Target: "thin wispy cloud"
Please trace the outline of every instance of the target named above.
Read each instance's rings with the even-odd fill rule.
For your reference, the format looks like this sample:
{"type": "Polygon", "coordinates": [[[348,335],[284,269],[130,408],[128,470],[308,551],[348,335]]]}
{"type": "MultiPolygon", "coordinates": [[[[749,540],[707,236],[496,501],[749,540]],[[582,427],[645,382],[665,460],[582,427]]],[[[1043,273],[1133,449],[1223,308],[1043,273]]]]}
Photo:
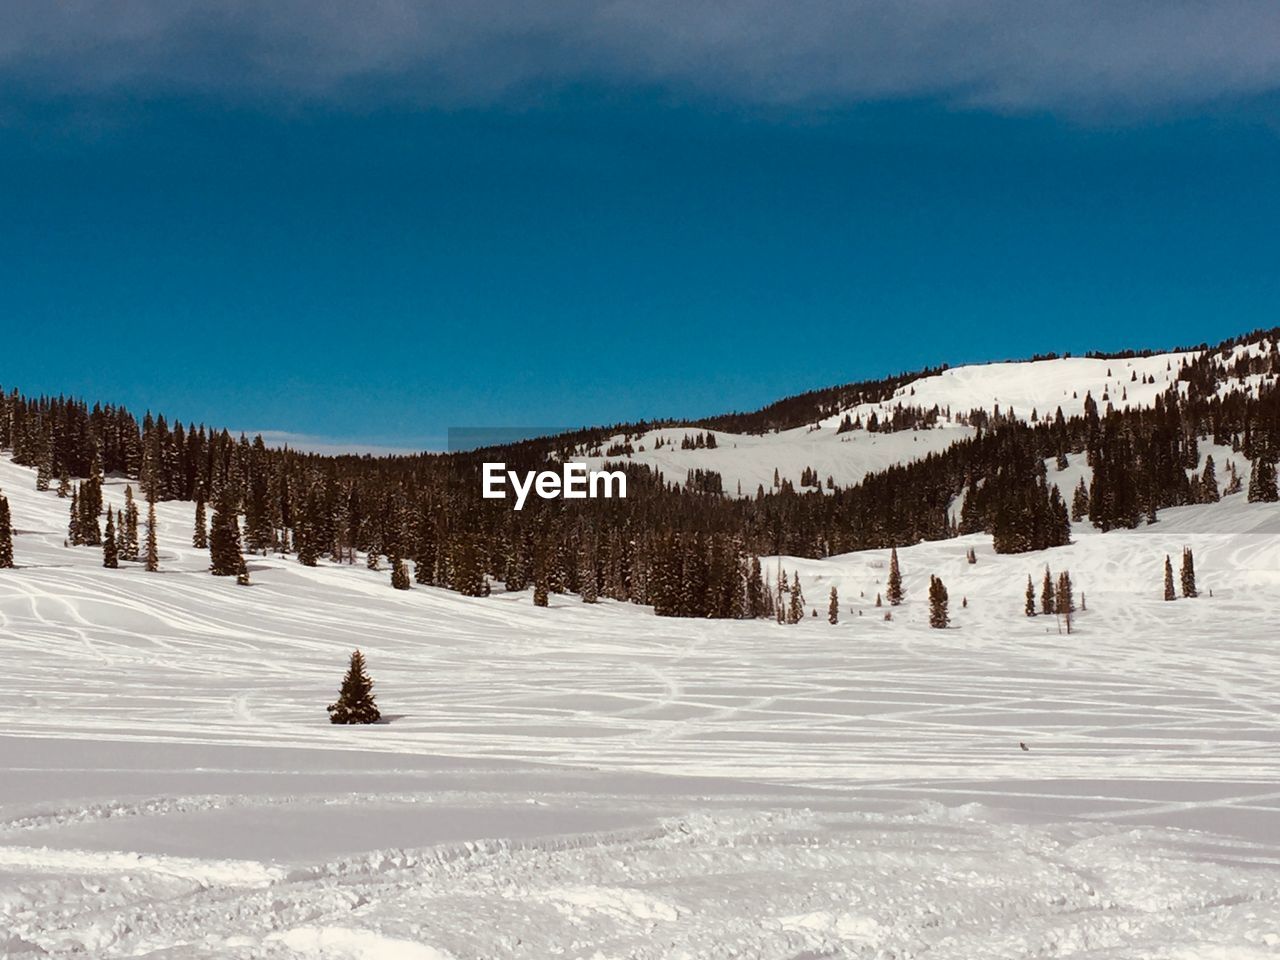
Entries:
{"type": "Polygon", "coordinates": [[[426,104],[493,103],[575,83],[645,86],[744,104],[830,106],[893,98],[932,97],[956,104],[1010,111],[1122,112],[1173,108],[1268,93],[1280,87],[1280,5],[1272,0],[1084,0],[1067,4],[1020,0],[907,0],[868,2],[746,0],[694,3],[683,0],[561,0],[547,5],[514,0],[368,0],[358,3],[281,0],[268,4],[198,0],[9,0],[0,10],[0,81],[38,96],[76,94],[147,96],[188,93],[252,99],[397,100],[426,104]]]}

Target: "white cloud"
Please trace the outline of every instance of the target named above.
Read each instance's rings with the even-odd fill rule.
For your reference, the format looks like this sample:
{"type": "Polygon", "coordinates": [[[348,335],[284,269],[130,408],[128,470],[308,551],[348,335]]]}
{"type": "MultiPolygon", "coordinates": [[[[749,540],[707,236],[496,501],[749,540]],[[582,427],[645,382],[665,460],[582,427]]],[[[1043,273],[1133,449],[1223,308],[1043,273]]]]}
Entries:
{"type": "Polygon", "coordinates": [[[659,86],[685,93],[751,104],[828,105],[902,97],[936,96],[957,104],[1003,109],[1110,113],[1184,106],[1274,91],[1280,84],[1280,5],[1272,0],[1077,0],[1068,3],[1027,0],[704,0],[557,0],[548,4],[516,0],[361,0],[276,0],[268,5],[239,0],[8,0],[0,9],[0,76],[34,92],[144,95],[177,91],[243,97],[406,99],[425,104],[497,101],[526,91],[582,81],[659,86]]]}

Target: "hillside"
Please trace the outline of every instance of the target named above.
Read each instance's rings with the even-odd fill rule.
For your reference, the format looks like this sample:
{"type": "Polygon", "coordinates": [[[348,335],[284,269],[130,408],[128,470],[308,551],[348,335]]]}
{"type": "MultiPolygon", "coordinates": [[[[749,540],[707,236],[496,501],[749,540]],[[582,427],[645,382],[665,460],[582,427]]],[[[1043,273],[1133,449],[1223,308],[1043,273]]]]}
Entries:
{"type": "MultiPolygon", "coordinates": [[[[803,470],[811,467],[824,490],[829,477],[836,486],[850,486],[894,464],[921,459],[975,435],[970,422],[973,411],[1016,417],[1025,422],[1051,419],[1060,408],[1065,418],[1082,416],[1089,395],[1101,408],[1111,403],[1118,411],[1148,409],[1171,387],[1185,395],[1190,384],[1178,378],[1183,366],[1205,355],[1206,351],[1193,350],[1106,358],[1072,357],[960,366],[929,374],[901,376],[880,401],[843,404],[831,401],[832,413],[821,403],[810,408],[821,415],[800,426],[755,434],[714,430],[716,448],[683,449],[682,440],[704,431],[700,425],[673,425],[647,431],[615,433],[594,447],[579,446],[580,454],[629,443],[634,452],[593,456],[591,463],[622,462],[649,465],[670,482],[684,483],[690,470],[719,472],[726,495],[755,496],[758,489],[773,490],[775,475],[800,489],[803,470]],[[912,409],[939,412],[936,421],[926,426],[887,432],[895,414],[912,409]],[[847,419],[859,427],[840,433],[840,424],[847,419]],[[873,417],[882,426],[879,432],[865,429],[873,417]]],[[[1223,377],[1219,394],[1238,388],[1255,393],[1273,378],[1232,372],[1241,357],[1267,357],[1274,337],[1257,335],[1208,353],[1223,377]]],[[[845,392],[872,392],[868,385],[850,385],[845,392]]]]}

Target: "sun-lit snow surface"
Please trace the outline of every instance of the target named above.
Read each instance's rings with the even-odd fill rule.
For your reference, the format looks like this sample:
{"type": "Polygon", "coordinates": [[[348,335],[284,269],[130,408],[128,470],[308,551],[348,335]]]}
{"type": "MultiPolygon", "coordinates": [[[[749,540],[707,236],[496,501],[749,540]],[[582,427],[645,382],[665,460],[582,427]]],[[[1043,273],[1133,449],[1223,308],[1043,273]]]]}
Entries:
{"type": "MultiPolygon", "coordinates": [[[[189,547],[192,504],[159,504],[163,572],[102,569],[97,549],[63,547],[68,502],[34,490],[34,473],[0,457],[0,485],[13,507],[19,570],[0,572],[0,921],[0,956],[432,958],[517,957],[1120,957],[1254,958],[1280,955],[1280,508],[1242,501],[1167,511],[1153,528],[1099,535],[1077,524],[1075,544],[1036,555],[996,557],[981,536],[902,549],[908,600],[887,623],[873,604],[887,571],[884,553],[765,563],[800,570],[809,605],[823,614],[798,626],[664,620],[639,607],[555,597],[549,610],[534,609],[526,592],[473,600],[437,590],[392,591],[385,572],[253,557],[251,588],[206,575],[207,555],[189,547]],[[353,646],[364,648],[389,724],[334,729],[323,714],[353,646]],[[1021,616],[1026,576],[1069,567],[1088,607],[1070,638],[1050,618],[1021,616]],[[1159,599],[1163,556],[1193,546],[1204,597],[1167,604],[1159,599]],[[922,600],[929,573],[942,575],[952,595],[953,630],[928,630],[922,600]],[[826,592],[840,589],[841,624],[825,623],[826,592]]],[[[124,482],[112,481],[106,499],[118,506],[124,482]]],[[[1083,467],[1076,461],[1059,478],[1069,487],[1083,467]]]]}
{"type": "MultiPolygon", "coordinates": [[[[1147,408],[1173,385],[1185,392],[1186,384],[1177,382],[1180,365],[1200,355],[1195,351],[1111,360],[1069,357],[1046,360],[960,366],[907,383],[885,402],[856,405],[814,424],[757,436],[715,431],[716,449],[681,449],[681,440],[704,431],[691,427],[665,427],[631,438],[633,454],[583,458],[595,468],[605,462],[631,462],[653,466],[669,482],[684,483],[691,469],[719,471],[726,495],[754,496],[759,488],[773,489],[776,469],[779,481],[788,480],[799,489],[802,472],[812,466],[824,489],[829,477],[836,486],[849,486],[894,464],[922,458],[973,435],[973,430],[956,420],[976,409],[1014,415],[1024,420],[1052,418],[1059,406],[1066,418],[1082,414],[1087,396],[1091,396],[1101,412],[1111,403],[1117,410],[1147,408]],[[873,414],[883,423],[900,407],[936,408],[942,413],[935,428],[884,433],[860,429],[837,433],[844,415],[865,425],[873,414]]],[[[1237,345],[1218,365],[1223,366],[1244,354],[1258,355],[1263,343],[1237,345]]],[[[1246,381],[1228,380],[1221,389],[1245,388],[1257,390],[1259,376],[1246,381]]],[[[618,434],[605,442],[602,450],[625,439],[618,434]]]]}

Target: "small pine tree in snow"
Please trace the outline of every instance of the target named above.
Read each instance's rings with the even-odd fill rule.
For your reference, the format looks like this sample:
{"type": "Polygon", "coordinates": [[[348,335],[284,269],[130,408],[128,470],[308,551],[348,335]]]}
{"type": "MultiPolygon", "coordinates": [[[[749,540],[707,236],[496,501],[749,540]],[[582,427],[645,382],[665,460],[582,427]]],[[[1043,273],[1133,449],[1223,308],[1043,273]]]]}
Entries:
{"type": "Polygon", "coordinates": [[[830,624],[835,625],[838,623],[839,615],[839,605],[837,588],[833,585],[830,590],[829,596],[828,613],[828,620],[830,624]]]}
{"type": "Polygon", "coordinates": [[[363,654],[357,649],[351,655],[348,671],[344,676],[337,701],[327,707],[331,724],[371,724],[380,721],[380,713],[375,702],[375,697],[372,692],[373,682],[367,674],[363,654]]]}
{"type": "Polygon", "coordinates": [[[886,592],[886,597],[891,605],[895,606],[901,604],[904,598],[901,574],[896,547],[891,549],[890,566],[886,592]]]}
{"type": "Polygon", "coordinates": [[[105,531],[102,541],[103,553],[103,568],[113,569],[118,568],[118,550],[115,533],[115,524],[112,509],[108,507],[105,531]]]}
{"type": "Polygon", "coordinates": [[[788,615],[788,622],[792,624],[796,624],[800,622],[803,616],[803,607],[804,601],[799,582],[798,573],[793,573],[793,580],[791,588],[788,615]]]}
{"type": "Polygon", "coordinates": [[[120,526],[117,542],[120,559],[131,561],[137,561],[139,552],[138,531],[138,511],[133,495],[131,485],[127,485],[125,491],[125,504],[119,514],[120,526]]]}
{"type": "Polygon", "coordinates": [[[1041,610],[1044,615],[1054,615],[1056,611],[1054,585],[1050,570],[1046,567],[1042,584],[1041,599],[1041,610]]]}
{"type": "Polygon", "coordinates": [[[1181,590],[1184,597],[1193,598],[1198,595],[1196,583],[1193,554],[1189,547],[1184,547],[1181,564],[1180,574],[1181,590]]]}
{"type": "Polygon", "coordinates": [[[1066,633],[1071,635],[1075,608],[1073,596],[1073,589],[1069,572],[1063,571],[1058,575],[1056,598],[1056,606],[1065,626],[1066,633]]]}
{"type": "Polygon", "coordinates": [[[1028,574],[1025,598],[1024,612],[1027,617],[1034,617],[1036,614],[1036,595],[1034,586],[1031,575],[1028,574]]]}
{"type": "Polygon", "coordinates": [[[946,628],[949,622],[948,609],[948,594],[942,580],[935,576],[930,576],[929,601],[930,606],[929,621],[932,628],[941,629],[946,628]]]}
{"type": "Polygon", "coordinates": [[[159,567],[155,507],[154,502],[150,500],[148,507],[147,528],[145,550],[145,569],[149,572],[157,572],[159,567]]]}
{"type": "Polygon", "coordinates": [[[0,495],[0,569],[14,568],[11,514],[8,500],[0,495]]]}
{"type": "Polygon", "coordinates": [[[1176,595],[1174,586],[1172,566],[1170,556],[1166,555],[1164,566],[1164,601],[1172,601],[1176,599],[1176,595]]]}

